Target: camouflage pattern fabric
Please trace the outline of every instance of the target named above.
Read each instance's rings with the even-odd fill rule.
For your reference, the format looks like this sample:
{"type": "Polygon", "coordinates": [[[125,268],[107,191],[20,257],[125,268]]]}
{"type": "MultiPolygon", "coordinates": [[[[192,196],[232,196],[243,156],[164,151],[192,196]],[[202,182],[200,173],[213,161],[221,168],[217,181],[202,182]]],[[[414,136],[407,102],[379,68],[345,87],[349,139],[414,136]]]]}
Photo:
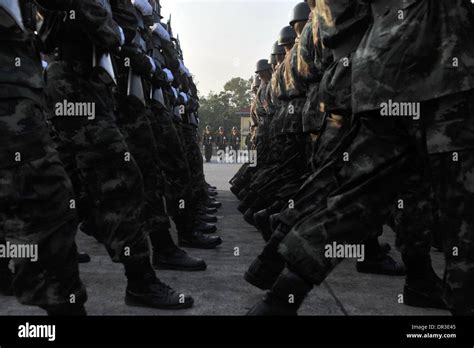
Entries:
{"type": "Polygon", "coordinates": [[[88,207],[89,215],[94,224],[94,228],[100,239],[104,241],[108,251],[114,261],[125,262],[135,259],[140,260],[149,256],[148,245],[140,216],[144,197],[143,179],[139,169],[117,125],[113,109],[114,104],[111,90],[104,84],[88,77],[90,73],[88,64],[61,62],[52,62],[47,72],[47,82],[46,93],[49,105],[54,110],[56,103],[66,100],[70,102],[93,103],[95,107],[95,120],[89,120],[84,117],[54,117],[52,121],[57,133],[56,141],[61,157],[68,171],[79,172],[88,197],[90,201],[88,207]]]}
{"type": "Polygon", "coordinates": [[[76,210],[71,208],[71,201],[75,199],[71,183],[55,150],[46,125],[46,119],[42,107],[30,99],[17,98],[13,99],[0,99],[0,241],[18,245],[38,245],[38,261],[33,263],[30,259],[13,259],[16,271],[14,277],[14,291],[20,303],[45,307],[68,304],[73,294],[78,305],[86,301],[87,295],[79,277],[75,239],[77,224],[76,210]]]}
{"type": "Polygon", "coordinates": [[[380,104],[390,99],[396,102],[420,102],[474,89],[474,42],[468,33],[472,33],[474,25],[474,10],[469,0],[440,1],[434,0],[413,0],[392,2],[391,9],[387,11],[383,0],[377,0],[372,3],[374,15],[374,24],[361,43],[353,61],[353,79],[354,83],[353,106],[355,112],[380,109],[380,104]],[[401,12],[404,18],[399,19],[401,12]],[[384,12],[383,17],[379,12],[384,12]]]}

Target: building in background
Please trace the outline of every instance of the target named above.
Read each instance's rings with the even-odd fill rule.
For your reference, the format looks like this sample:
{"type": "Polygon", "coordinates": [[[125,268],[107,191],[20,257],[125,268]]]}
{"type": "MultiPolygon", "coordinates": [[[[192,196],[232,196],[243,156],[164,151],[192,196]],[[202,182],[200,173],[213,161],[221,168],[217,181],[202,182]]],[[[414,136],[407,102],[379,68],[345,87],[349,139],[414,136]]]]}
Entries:
{"type": "Polygon", "coordinates": [[[240,116],[240,123],[241,145],[241,149],[245,149],[246,145],[246,139],[248,135],[250,132],[251,123],[250,110],[250,106],[240,110],[235,114],[239,116],[240,116]]]}

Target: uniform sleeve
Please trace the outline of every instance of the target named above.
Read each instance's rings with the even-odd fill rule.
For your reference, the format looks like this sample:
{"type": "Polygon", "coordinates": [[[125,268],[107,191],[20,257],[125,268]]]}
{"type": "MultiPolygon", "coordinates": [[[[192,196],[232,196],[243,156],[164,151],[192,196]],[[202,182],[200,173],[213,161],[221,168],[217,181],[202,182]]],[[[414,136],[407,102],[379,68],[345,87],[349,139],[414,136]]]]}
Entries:
{"type": "Polygon", "coordinates": [[[101,1],[93,0],[75,0],[74,2],[78,9],[80,15],[79,17],[82,22],[84,30],[93,43],[106,50],[110,50],[119,47],[121,38],[118,24],[113,20],[112,15],[101,1]]]}
{"type": "Polygon", "coordinates": [[[132,3],[128,0],[116,0],[111,3],[112,7],[113,18],[119,26],[123,29],[125,36],[125,42],[128,43],[132,42],[138,29],[138,19],[136,15],[136,11],[132,3]]]}

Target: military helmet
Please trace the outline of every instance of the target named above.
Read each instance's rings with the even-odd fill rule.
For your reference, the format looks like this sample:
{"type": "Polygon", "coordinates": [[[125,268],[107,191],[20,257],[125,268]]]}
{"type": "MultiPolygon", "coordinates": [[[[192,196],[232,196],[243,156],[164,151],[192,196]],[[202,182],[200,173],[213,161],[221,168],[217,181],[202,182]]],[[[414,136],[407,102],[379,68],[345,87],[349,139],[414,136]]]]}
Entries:
{"type": "Polygon", "coordinates": [[[278,43],[281,46],[289,45],[293,45],[296,39],[297,35],[294,29],[290,26],[286,26],[280,31],[278,43]]]}
{"type": "Polygon", "coordinates": [[[306,2],[299,2],[294,8],[291,17],[290,21],[290,25],[293,26],[296,22],[303,21],[308,21],[311,10],[309,6],[306,2]]]}
{"type": "Polygon", "coordinates": [[[276,41],[273,46],[272,52],[272,56],[277,55],[285,55],[285,51],[283,47],[279,45],[279,43],[280,42],[276,41]]]}
{"type": "Polygon", "coordinates": [[[267,59],[262,59],[258,61],[256,65],[256,73],[262,72],[266,70],[271,70],[272,68],[267,59]]]}
{"type": "Polygon", "coordinates": [[[273,65],[277,65],[278,63],[276,56],[272,54],[272,56],[271,54],[269,59],[269,61],[268,59],[269,64],[273,65]]]}

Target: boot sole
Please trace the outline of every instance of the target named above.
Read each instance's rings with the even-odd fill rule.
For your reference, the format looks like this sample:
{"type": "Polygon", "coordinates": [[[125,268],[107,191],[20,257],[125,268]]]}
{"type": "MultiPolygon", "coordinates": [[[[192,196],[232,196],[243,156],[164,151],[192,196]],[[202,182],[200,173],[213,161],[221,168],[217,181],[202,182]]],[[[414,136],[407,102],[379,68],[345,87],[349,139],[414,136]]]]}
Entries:
{"type": "Polygon", "coordinates": [[[182,247],[186,248],[195,249],[209,250],[214,249],[218,246],[222,244],[222,241],[219,241],[221,242],[211,244],[204,246],[198,246],[192,245],[185,243],[179,243],[179,246],[182,247]]]}
{"type": "Polygon", "coordinates": [[[273,284],[270,285],[263,282],[258,278],[252,275],[251,273],[247,272],[246,272],[244,276],[244,279],[250,284],[262,290],[270,290],[273,284]]]}
{"type": "Polygon", "coordinates": [[[204,230],[196,229],[196,231],[201,233],[204,234],[213,234],[217,232],[217,227],[214,231],[214,229],[208,230],[204,230]]]}
{"type": "Polygon", "coordinates": [[[158,270],[170,270],[175,271],[192,272],[196,272],[203,271],[207,270],[207,265],[191,267],[186,267],[174,265],[158,264],[159,265],[154,264],[153,267],[158,270]]]}
{"type": "Polygon", "coordinates": [[[217,218],[213,219],[204,219],[198,218],[200,222],[201,221],[207,223],[217,223],[218,221],[218,219],[217,218]]]}
{"type": "Polygon", "coordinates": [[[125,298],[125,304],[129,306],[135,307],[150,308],[166,310],[173,310],[188,309],[194,306],[194,300],[188,303],[184,303],[163,305],[155,305],[157,304],[151,305],[146,303],[140,300],[132,298],[131,298],[127,296],[125,298]]]}
{"type": "Polygon", "coordinates": [[[440,299],[436,300],[432,299],[420,294],[420,293],[416,292],[405,286],[404,289],[404,304],[412,307],[427,308],[432,308],[437,309],[448,310],[446,304],[440,299]]]}

